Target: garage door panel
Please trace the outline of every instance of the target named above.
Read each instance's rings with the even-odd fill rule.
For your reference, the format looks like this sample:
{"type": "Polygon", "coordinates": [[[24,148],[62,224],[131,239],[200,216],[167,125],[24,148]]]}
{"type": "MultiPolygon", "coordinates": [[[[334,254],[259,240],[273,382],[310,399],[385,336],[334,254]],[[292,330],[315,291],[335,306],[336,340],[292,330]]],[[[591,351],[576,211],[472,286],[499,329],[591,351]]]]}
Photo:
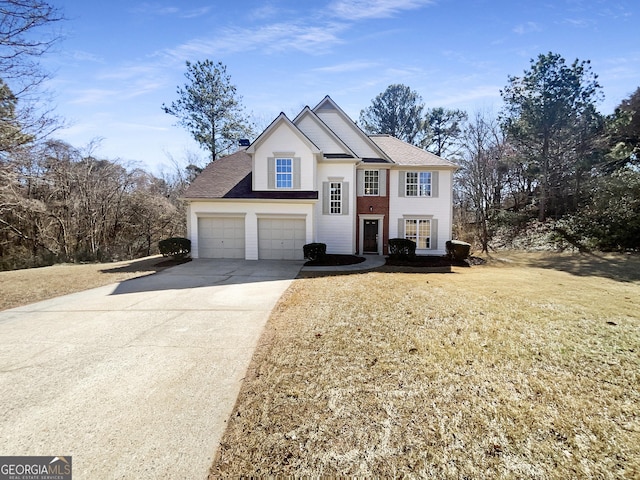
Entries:
{"type": "Polygon", "coordinates": [[[303,246],[306,242],[306,228],[304,219],[294,219],[264,218],[258,220],[258,230],[259,258],[264,259],[283,259],[288,260],[299,259],[303,259],[303,246]]]}
{"type": "Polygon", "coordinates": [[[212,217],[204,217],[198,219],[198,253],[201,258],[245,258],[245,237],[244,218],[240,217],[224,217],[220,218],[212,217]]]}

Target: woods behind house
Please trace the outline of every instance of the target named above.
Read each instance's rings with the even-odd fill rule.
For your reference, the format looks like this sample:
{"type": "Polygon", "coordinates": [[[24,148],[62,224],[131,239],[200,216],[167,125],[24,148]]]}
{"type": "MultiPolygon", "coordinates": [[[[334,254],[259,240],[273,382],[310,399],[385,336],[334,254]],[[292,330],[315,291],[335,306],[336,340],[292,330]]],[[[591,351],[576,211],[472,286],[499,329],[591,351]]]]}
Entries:
{"type": "Polygon", "coordinates": [[[561,247],[608,250],[639,250],[640,239],[640,87],[620,103],[613,114],[605,116],[596,109],[602,97],[602,88],[588,61],[576,60],[569,64],[559,54],[551,53],[538,55],[521,76],[511,76],[501,94],[504,104],[501,112],[463,112],[441,108],[426,109],[420,96],[405,85],[391,85],[360,114],[360,125],[368,133],[385,133],[399,136],[414,144],[459,164],[455,186],[455,207],[454,230],[457,236],[487,251],[495,244],[509,244],[509,239],[534,228],[548,231],[545,241],[561,247]]]}

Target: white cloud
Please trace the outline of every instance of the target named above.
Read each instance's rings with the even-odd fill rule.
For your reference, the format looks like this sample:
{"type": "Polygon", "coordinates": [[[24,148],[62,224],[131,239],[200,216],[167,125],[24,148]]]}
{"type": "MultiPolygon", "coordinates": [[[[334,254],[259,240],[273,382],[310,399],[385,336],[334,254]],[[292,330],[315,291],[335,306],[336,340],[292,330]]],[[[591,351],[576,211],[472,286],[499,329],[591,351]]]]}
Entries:
{"type": "Polygon", "coordinates": [[[608,58],[604,61],[599,62],[598,69],[600,78],[608,82],[609,81],[638,78],[640,70],[640,55],[632,56],[626,57],[612,57],[608,58]]]}
{"type": "Polygon", "coordinates": [[[68,102],[75,105],[84,105],[119,102],[155,92],[165,87],[165,84],[144,79],[140,79],[134,82],[120,82],[114,86],[117,88],[94,88],[78,90],[74,92],[70,92],[70,99],[68,102]]]}
{"type": "Polygon", "coordinates": [[[112,68],[101,72],[96,75],[96,80],[119,81],[131,80],[136,81],[146,78],[152,81],[157,82],[159,78],[163,78],[163,70],[167,66],[158,60],[154,62],[130,64],[112,68]]]}
{"type": "Polygon", "coordinates": [[[180,13],[180,17],[188,19],[193,18],[195,18],[206,15],[210,11],[212,7],[208,6],[189,10],[180,13]]]}
{"type": "Polygon", "coordinates": [[[118,97],[119,91],[115,90],[101,89],[93,88],[95,89],[90,89],[78,90],[69,103],[74,104],[92,104],[104,102],[110,99],[118,97]]]}
{"type": "Polygon", "coordinates": [[[563,23],[564,23],[574,27],[583,28],[588,27],[594,25],[595,22],[592,20],[580,18],[568,18],[563,21],[563,23]]]}
{"type": "Polygon", "coordinates": [[[329,73],[339,73],[360,71],[369,69],[379,67],[379,63],[363,61],[354,61],[350,62],[327,66],[313,69],[314,72],[329,73]]]}
{"type": "Polygon", "coordinates": [[[198,8],[188,9],[184,10],[179,7],[171,6],[164,6],[154,3],[144,3],[133,9],[133,13],[140,13],[159,16],[176,16],[182,18],[196,18],[205,15],[211,10],[212,6],[206,6],[198,8]]]}
{"type": "Polygon", "coordinates": [[[489,85],[480,85],[469,89],[466,89],[457,87],[455,91],[447,91],[435,92],[436,94],[430,98],[429,104],[436,106],[454,106],[463,104],[476,103],[482,99],[500,102],[500,90],[503,86],[489,85]]]}
{"type": "Polygon", "coordinates": [[[113,127],[128,131],[134,130],[143,131],[156,131],[165,132],[169,130],[167,127],[140,123],[126,122],[115,122],[111,124],[113,127]]]}
{"type": "Polygon", "coordinates": [[[162,52],[166,56],[181,60],[199,58],[210,56],[248,51],[262,50],[268,53],[296,50],[311,54],[319,54],[328,52],[330,48],[342,42],[338,35],[345,27],[339,24],[332,24],[320,26],[315,26],[293,23],[276,23],[257,28],[229,27],[218,31],[215,38],[205,39],[195,39],[162,52]]]}
{"type": "Polygon", "coordinates": [[[433,4],[435,0],[336,0],[329,5],[329,11],[335,16],[343,20],[352,21],[374,18],[386,18],[394,16],[398,12],[406,10],[415,10],[433,4]]]}
{"type": "Polygon", "coordinates": [[[132,85],[127,85],[125,89],[121,93],[121,99],[129,99],[148,94],[159,90],[165,87],[164,83],[157,82],[150,82],[142,80],[132,85]]]}
{"type": "Polygon", "coordinates": [[[76,50],[72,52],[71,51],[71,55],[74,60],[81,61],[85,61],[99,63],[104,63],[104,59],[92,53],[80,50],[76,50]]]}
{"type": "Polygon", "coordinates": [[[279,11],[277,8],[270,4],[266,4],[247,13],[247,17],[251,20],[263,20],[271,18],[274,18],[279,11]]]}
{"type": "Polygon", "coordinates": [[[520,35],[537,32],[539,32],[543,29],[535,22],[526,22],[526,23],[518,25],[514,27],[513,32],[520,35]]]}

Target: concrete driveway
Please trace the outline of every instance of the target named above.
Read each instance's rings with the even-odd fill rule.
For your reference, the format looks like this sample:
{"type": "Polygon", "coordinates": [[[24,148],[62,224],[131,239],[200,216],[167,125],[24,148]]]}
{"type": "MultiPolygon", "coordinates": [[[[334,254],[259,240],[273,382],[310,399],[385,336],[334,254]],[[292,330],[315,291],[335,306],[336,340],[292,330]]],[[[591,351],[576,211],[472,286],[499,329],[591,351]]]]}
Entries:
{"type": "Polygon", "coordinates": [[[205,479],[257,342],[273,306],[298,273],[303,262],[288,261],[196,260],[153,275],[57,298],[0,313],[0,455],[71,455],[74,479],[129,478],[205,479]]]}

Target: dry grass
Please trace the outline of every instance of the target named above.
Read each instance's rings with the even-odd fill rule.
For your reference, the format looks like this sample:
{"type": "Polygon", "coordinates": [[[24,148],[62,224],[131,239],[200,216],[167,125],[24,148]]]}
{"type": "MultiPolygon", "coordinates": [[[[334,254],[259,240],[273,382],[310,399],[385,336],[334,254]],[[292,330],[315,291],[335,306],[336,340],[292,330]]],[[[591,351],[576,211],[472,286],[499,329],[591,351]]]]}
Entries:
{"type": "Polygon", "coordinates": [[[268,475],[456,478],[512,478],[551,479],[584,478],[640,478],[640,258],[632,257],[549,256],[541,255],[508,255],[508,261],[491,261],[485,266],[454,268],[453,274],[429,274],[378,272],[296,280],[274,310],[241,392],[211,471],[211,477],[268,475]]]}
{"type": "Polygon", "coordinates": [[[157,272],[163,268],[156,265],[164,260],[159,256],[155,256],[132,261],[125,261],[113,263],[73,264],[63,264],[39,268],[0,272],[0,310],[12,308],[47,299],[62,295],[123,281],[132,278],[157,272]]]}

